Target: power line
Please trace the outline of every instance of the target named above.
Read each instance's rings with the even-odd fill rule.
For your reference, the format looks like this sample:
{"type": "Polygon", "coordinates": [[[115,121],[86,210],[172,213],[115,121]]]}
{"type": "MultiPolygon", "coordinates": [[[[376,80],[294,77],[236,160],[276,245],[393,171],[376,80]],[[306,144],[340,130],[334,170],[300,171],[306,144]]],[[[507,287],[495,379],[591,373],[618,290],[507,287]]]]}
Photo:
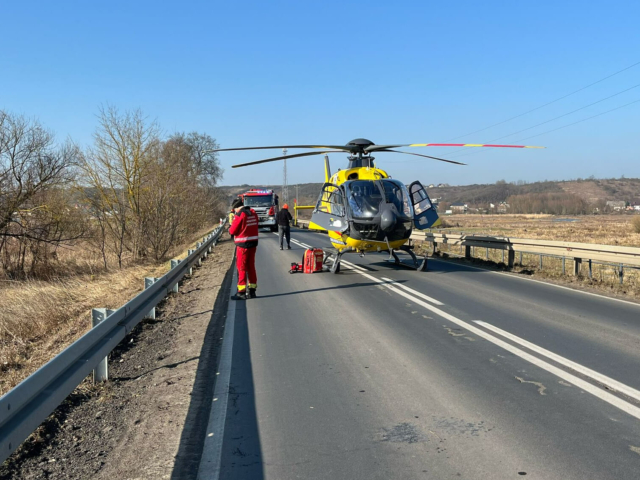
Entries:
{"type": "MultiPolygon", "coordinates": [[[[638,99],[620,106],[577,121],[566,125],[531,136],[516,140],[516,142],[521,142],[533,138],[554,132],[586,121],[603,115],[623,108],[636,103],[640,103],[640,99],[638,99]]],[[[467,155],[472,155],[486,152],[482,150],[467,153],[467,155]]],[[[405,160],[407,161],[393,162],[394,163],[400,163],[415,162],[420,160],[405,160]]],[[[456,157],[465,156],[463,155],[457,155],[456,157]]]]}
{"type": "MultiPolygon", "coordinates": [[[[585,109],[636,88],[640,87],[640,83],[609,96],[601,99],[579,108],[537,124],[503,136],[492,139],[485,143],[489,143],[509,137],[551,122],[564,117],[585,109]]],[[[451,155],[460,152],[466,152],[465,147],[451,151],[449,155],[451,155]]],[[[468,155],[470,153],[461,153],[459,155],[455,155],[451,158],[468,155]]]]}
{"type": "Polygon", "coordinates": [[[528,111],[481,129],[462,135],[448,139],[447,142],[453,140],[490,129],[496,126],[501,125],[510,121],[516,119],[533,112],[571,96],[584,90],[592,86],[602,82],[631,68],[640,64],[640,62],[637,62],[627,67],[588,85],[570,93],[528,111]]]}
{"type": "Polygon", "coordinates": [[[591,119],[622,108],[640,102],[640,99],[633,101],[623,105],[589,117],[583,119],[560,127],[538,134],[521,139],[516,141],[522,141],[543,135],[560,130],[591,119]]]}
{"type": "MultiPolygon", "coordinates": [[[[603,115],[623,108],[636,103],[640,103],[640,99],[638,99],[615,108],[605,111],[563,126],[534,135],[516,140],[515,142],[520,142],[543,135],[557,131],[586,121],[603,115]]],[[[482,151],[476,151],[474,152],[470,152],[466,154],[467,156],[482,153],[487,153],[482,151]]],[[[466,155],[457,155],[455,158],[466,155]]]]}
{"type": "Polygon", "coordinates": [[[539,123],[535,125],[518,131],[510,134],[499,137],[490,141],[491,142],[505,138],[537,127],[564,117],[597,104],[607,100],[621,94],[640,86],[640,83],[631,87],[602,99],[587,105],[579,108],[567,113],[558,116],[544,122],[539,123]]]}

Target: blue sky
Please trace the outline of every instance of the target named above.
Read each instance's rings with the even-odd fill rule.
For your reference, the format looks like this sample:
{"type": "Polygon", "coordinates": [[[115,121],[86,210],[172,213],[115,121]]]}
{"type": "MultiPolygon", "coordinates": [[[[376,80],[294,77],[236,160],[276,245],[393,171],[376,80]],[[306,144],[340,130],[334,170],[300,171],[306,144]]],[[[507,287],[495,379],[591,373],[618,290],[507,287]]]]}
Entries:
{"type": "MultiPolygon", "coordinates": [[[[0,1],[0,109],[37,118],[63,140],[68,137],[83,145],[90,144],[99,105],[109,103],[124,110],[140,108],[168,132],[194,130],[210,134],[224,147],[309,143],[344,143],[361,136],[378,143],[438,143],[452,140],[482,144],[548,120],[640,84],[640,65],[558,102],[498,126],[470,135],[464,135],[527,111],[576,90],[640,61],[640,1],[379,1],[265,2],[59,1],[33,2],[0,1]]],[[[470,165],[462,167],[393,154],[378,155],[378,165],[406,183],[416,178],[429,182],[459,184],[586,177],[640,177],[640,102],[587,121],[523,142],[548,147],[544,150],[474,149],[461,153],[450,148],[424,148],[411,151],[463,161],[470,165]]],[[[231,170],[232,164],[270,156],[268,152],[221,153],[225,184],[282,182],[281,163],[231,170]]],[[[562,126],[640,99],[639,87],[557,120],[499,141],[509,143],[562,126]]],[[[289,184],[321,181],[323,173],[321,156],[289,160],[289,184]]],[[[342,154],[331,154],[334,169],[347,163],[342,154]]]]}

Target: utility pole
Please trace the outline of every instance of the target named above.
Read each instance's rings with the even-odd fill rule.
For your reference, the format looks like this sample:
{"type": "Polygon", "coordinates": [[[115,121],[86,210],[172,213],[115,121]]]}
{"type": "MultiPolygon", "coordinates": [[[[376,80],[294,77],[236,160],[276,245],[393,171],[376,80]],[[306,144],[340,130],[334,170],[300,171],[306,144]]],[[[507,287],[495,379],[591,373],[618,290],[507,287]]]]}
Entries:
{"type": "MultiPolygon", "coordinates": [[[[287,163],[286,158],[284,159],[283,178],[282,194],[283,198],[283,204],[288,203],[288,196],[287,175],[287,163]]],[[[287,149],[283,147],[283,156],[287,156],[287,149]]]]}

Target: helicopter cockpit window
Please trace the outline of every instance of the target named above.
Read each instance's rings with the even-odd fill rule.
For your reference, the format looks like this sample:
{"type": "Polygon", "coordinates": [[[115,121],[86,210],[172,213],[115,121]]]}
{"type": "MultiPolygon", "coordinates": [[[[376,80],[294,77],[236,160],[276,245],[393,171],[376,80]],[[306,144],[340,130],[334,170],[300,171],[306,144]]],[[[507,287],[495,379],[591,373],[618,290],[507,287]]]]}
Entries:
{"type": "Polygon", "coordinates": [[[359,218],[372,218],[378,214],[380,202],[383,197],[377,185],[372,181],[357,180],[348,183],[347,187],[348,202],[354,217],[359,218]]]}
{"type": "Polygon", "coordinates": [[[343,197],[339,187],[330,184],[324,186],[316,207],[316,211],[330,213],[339,216],[345,216],[343,197]]]}
{"type": "Polygon", "coordinates": [[[415,214],[418,215],[433,207],[428,196],[427,195],[425,190],[420,186],[414,185],[411,192],[413,204],[414,206],[415,214]]]}
{"type": "Polygon", "coordinates": [[[396,207],[398,212],[402,213],[407,217],[411,217],[413,216],[409,199],[409,194],[405,185],[397,181],[385,179],[382,183],[385,192],[385,198],[388,203],[393,203],[396,207]]]}

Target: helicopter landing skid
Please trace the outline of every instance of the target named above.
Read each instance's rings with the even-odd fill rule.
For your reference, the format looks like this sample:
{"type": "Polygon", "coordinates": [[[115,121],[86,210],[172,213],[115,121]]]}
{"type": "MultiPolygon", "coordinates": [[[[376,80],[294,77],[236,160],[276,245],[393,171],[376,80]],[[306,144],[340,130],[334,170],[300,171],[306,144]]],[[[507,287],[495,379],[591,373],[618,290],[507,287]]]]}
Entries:
{"type": "Polygon", "coordinates": [[[350,246],[341,251],[335,250],[329,253],[324,259],[323,263],[327,263],[329,259],[333,259],[333,263],[330,265],[329,270],[331,273],[335,274],[340,272],[340,268],[341,258],[344,254],[351,252],[353,250],[350,246]]]}
{"type": "MultiPolygon", "coordinates": [[[[411,268],[415,268],[418,271],[427,271],[427,264],[428,258],[426,253],[421,262],[411,248],[405,245],[400,247],[400,250],[410,255],[414,263],[414,267],[411,267],[408,265],[400,263],[400,264],[411,268]]],[[[397,265],[400,261],[396,261],[397,265]]],[[[397,259],[396,255],[393,256],[397,259]]]]}

